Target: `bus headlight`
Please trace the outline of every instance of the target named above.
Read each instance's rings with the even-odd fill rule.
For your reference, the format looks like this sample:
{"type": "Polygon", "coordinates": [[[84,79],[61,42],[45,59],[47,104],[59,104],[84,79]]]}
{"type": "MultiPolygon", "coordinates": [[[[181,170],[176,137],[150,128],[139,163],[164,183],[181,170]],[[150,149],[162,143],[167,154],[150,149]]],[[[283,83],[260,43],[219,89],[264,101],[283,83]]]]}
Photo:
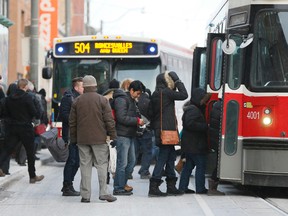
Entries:
{"type": "Polygon", "coordinates": [[[269,117],[264,117],[262,121],[265,126],[267,126],[271,124],[272,123],[272,119],[269,117]]]}

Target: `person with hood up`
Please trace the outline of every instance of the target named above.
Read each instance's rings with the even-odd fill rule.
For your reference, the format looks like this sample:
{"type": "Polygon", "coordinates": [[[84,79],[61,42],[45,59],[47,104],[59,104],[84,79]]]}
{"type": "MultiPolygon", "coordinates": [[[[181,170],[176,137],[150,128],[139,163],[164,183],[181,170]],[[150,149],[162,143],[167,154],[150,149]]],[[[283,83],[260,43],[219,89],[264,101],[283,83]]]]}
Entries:
{"type": "Polygon", "coordinates": [[[205,109],[207,101],[210,99],[211,94],[206,94],[204,90],[200,88],[196,88],[192,93],[191,99],[183,106],[184,113],[182,117],[183,130],[182,134],[181,145],[181,151],[185,154],[186,160],[183,169],[181,173],[179,185],[179,190],[185,193],[195,193],[190,189],[188,189],[189,181],[192,171],[196,165],[195,179],[196,191],[197,194],[206,194],[207,190],[205,186],[205,177],[206,163],[208,151],[207,135],[208,129],[208,125],[205,118],[205,109]]]}
{"type": "Polygon", "coordinates": [[[155,165],[152,176],[150,179],[149,191],[148,196],[152,197],[156,197],[170,195],[179,195],[184,194],[175,187],[177,180],[175,172],[175,167],[176,153],[174,145],[163,145],[161,139],[161,119],[162,121],[162,130],[177,130],[175,111],[175,100],[185,100],[188,96],[187,91],[184,85],[181,81],[176,73],[172,71],[167,71],[158,75],[156,79],[156,88],[152,95],[151,100],[153,115],[152,124],[155,134],[155,142],[158,147],[159,145],[159,152],[158,159],[155,165]],[[161,180],[164,167],[165,167],[166,180],[167,186],[167,193],[164,193],[159,190],[159,187],[163,181],[161,180]],[[161,111],[162,113],[162,119],[161,116],[161,111]]]}

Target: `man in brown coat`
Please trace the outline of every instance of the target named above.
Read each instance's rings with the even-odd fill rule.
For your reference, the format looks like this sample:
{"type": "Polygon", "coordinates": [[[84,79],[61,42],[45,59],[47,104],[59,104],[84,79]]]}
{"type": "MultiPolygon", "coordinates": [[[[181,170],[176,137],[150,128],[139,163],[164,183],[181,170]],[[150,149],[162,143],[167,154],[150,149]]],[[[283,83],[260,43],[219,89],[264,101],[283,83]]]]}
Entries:
{"type": "Polygon", "coordinates": [[[104,97],[96,92],[97,81],[92,75],[86,75],[83,79],[84,94],[76,98],[72,106],[69,118],[70,136],[70,143],[76,143],[79,149],[81,177],[80,192],[82,197],[81,202],[90,203],[91,191],[91,183],[92,165],[96,166],[98,174],[99,186],[99,199],[109,201],[107,202],[112,202],[116,200],[116,198],[109,194],[108,191],[106,181],[107,177],[108,161],[109,148],[106,142],[107,136],[110,136],[111,141],[116,139],[115,121],[112,116],[112,112],[108,100],[104,97]]]}

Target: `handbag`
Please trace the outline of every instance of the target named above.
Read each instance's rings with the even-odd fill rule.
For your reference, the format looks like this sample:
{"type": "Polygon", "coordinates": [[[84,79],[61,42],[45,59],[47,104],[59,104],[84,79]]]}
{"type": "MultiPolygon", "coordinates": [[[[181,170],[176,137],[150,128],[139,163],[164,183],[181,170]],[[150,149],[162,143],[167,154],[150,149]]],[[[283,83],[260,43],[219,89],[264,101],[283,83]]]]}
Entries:
{"type": "Polygon", "coordinates": [[[55,160],[58,162],[66,162],[67,159],[69,154],[69,150],[67,146],[62,138],[58,137],[58,128],[55,127],[41,134],[40,136],[43,142],[46,146],[55,160]]]}
{"type": "Polygon", "coordinates": [[[40,135],[45,132],[46,132],[46,125],[44,124],[39,124],[39,125],[34,127],[35,136],[36,135],[40,135]]]}
{"type": "Polygon", "coordinates": [[[177,128],[177,124],[175,114],[175,110],[174,110],[175,128],[177,129],[173,130],[163,130],[162,127],[162,90],[161,93],[161,102],[160,106],[161,106],[160,112],[160,116],[161,132],[161,141],[163,145],[175,145],[179,144],[179,134],[177,128]]]}

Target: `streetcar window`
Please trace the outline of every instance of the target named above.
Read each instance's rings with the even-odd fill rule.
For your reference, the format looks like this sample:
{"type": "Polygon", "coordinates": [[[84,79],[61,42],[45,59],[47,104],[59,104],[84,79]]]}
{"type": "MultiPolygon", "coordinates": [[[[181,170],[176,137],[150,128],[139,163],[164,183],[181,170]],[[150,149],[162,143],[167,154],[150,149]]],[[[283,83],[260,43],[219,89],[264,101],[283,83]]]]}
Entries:
{"type": "Polygon", "coordinates": [[[225,153],[230,156],[235,154],[237,151],[237,145],[239,117],[239,105],[237,101],[233,100],[232,100],[227,103],[227,109],[226,113],[227,115],[225,124],[226,124],[225,130],[224,149],[225,153]]]}
{"type": "Polygon", "coordinates": [[[218,90],[221,86],[221,79],[222,69],[223,59],[222,44],[223,44],[222,40],[218,38],[214,38],[212,44],[211,64],[211,66],[210,83],[211,89],[216,90],[218,90]]]}
{"type": "Polygon", "coordinates": [[[251,66],[251,81],[252,87],[257,88],[261,88],[269,90],[274,89],[280,90],[288,86],[288,28],[287,24],[288,16],[288,12],[274,11],[269,11],[265,10],[258,13],[255,20],[254,41],[252,57],[253,60],[251,66]]]}
{"type": "Polygon", "coordinates": [[[109,79],[110,75],[109,68],[109,62],[105,60],[85,59],[55,59],[55,70],[53,88],[54,92],[53,93],[53,99],[57,101],[54,102],[60,102],[62,97],[64,93],[67,89],[71,88],[72,79],[76,77],[83,77],[86,75],[92,75],[96,78],[97,82],[97,88],[99,93],[103,93],[108,87],[109,79]]]}
{"type": "Polygon", "coordinates": [[[199,82],[199,87],[203,89],[205,89],[206,83],[206,53],[201,53],[200,60],[200,67],[199,82]]]}
{"type": "Polygon", "coordinates": [[[152,63],[132,61],[133,62],[119,62],[116,64],[115,71],[115,75],[114,75],[117,80],[121,81],[127,78],[130,78],[134,80],[139,80],[149,89],[150,89],[152,93],[155,89],[156,83],[156,78],[157,76],[160,72],[160,64],[158,63],[152,63]]]}
{"type": "Polygon", "coordinates": [[[236,49],[234,53],[228,56],[228,84],[231,89],[235,89],[239,88],[241,84],[241,80],[243,68],[243,53],[245,49],[240,49],[239,47],[242,42],[242,38],[240,37],[234,36],[230,37],[236,42],[236,49]]]}

